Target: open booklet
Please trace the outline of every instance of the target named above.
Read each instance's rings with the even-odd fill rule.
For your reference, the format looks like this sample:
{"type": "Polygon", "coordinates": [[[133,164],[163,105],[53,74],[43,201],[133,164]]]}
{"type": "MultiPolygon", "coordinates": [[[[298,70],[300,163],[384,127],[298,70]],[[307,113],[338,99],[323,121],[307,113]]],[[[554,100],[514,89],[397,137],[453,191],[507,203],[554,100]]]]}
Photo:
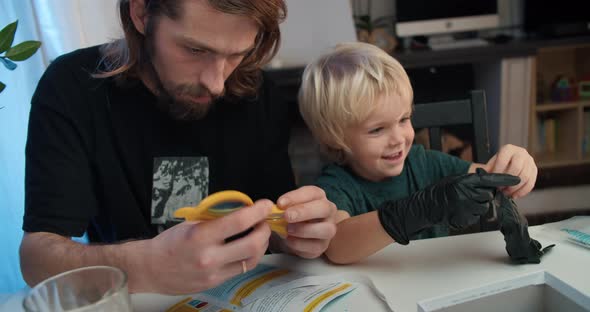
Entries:
{"type": "Polygon", "coordinates": [[[359,286],[370,288],[375,295],[387,305],[384,295],[376,288],[370,279],[361,275],[351,274],[321,275],[317,276],[266,265],[259,264],[255,269],[235,277],[216,287],[186,298],[169,308],[166,312],[185,312],[250,311],[262,312],[271,311],[283,312],[300,311],[312,312],[319,311],[336,299],[354,290],[359,286]]]}

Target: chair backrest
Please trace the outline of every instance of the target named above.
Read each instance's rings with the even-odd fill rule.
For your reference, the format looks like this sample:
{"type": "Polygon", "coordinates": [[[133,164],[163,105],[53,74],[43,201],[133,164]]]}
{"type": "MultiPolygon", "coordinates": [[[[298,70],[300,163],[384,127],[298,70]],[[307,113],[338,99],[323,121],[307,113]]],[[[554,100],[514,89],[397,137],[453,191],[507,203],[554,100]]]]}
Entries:
{"type": "Polygon", "coordinates": [[[480,163],[486,163],[490,158],[489,141],[487,125],[487,117],[485,95],[484,90],[476,90],[470,92],[468,97],[456,100],[419,104],[414,105],[414,111],[412,117],[412,123],[415,128],[427,128],[429,133],[429,141],[431,149],[442,151],[442,135],[441,130],[443,127],[463,125],[468,125],[472,133],[473,140],[472,144],[473,156],[474,161],[480,163]]]}
{"type": "MultiPolygon", "coordinates": [[[[491,158],[487,125],[487,116],[485,94],[483,90],[475,90],[470,92],[466,98],[451,101],[447,101],[419,104],[414,105],[414,111],[412,117],[412,123],[414,128],[427,128],[429,133],[429,141],[431,149],[442,151],[442,136],[441,129],[445,127],[463,125],[467,125],[472,133],[472,141],[473,161],[479,163],[486,163],[491,158]]],[[[490,209],[486,216],[482,216],[479,223],[465,230],[453,232],[453,234],[463,234],[472,232],[493,230],[497,229],[497,221],[495,209],[490,209]]]]}

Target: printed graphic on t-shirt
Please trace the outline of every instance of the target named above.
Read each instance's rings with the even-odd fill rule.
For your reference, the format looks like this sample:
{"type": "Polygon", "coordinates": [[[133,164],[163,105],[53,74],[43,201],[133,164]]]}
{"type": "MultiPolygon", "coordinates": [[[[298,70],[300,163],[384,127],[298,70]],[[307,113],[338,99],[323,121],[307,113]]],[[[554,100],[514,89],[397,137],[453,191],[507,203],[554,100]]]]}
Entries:
{"type": "Polygon", "coordinates": [[[202,199],[208,195],[209,175],[209,163],[207,157],[155,157],[153,166],[152,203],[151,208],[151,224],[165,224],[175,220],[173,216],[175,210],[188,206],[196,206],[202,199]]]}

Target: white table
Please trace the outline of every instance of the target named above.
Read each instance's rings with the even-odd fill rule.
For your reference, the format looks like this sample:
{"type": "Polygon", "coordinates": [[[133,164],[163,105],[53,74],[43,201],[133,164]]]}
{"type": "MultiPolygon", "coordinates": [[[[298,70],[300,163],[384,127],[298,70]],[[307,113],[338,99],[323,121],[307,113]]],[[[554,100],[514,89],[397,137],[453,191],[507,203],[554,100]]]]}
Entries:
{"type": "MultiPolygon", "coordinates": [[[[556,243],[555,247],[541,259],[541,264],[518,265],[510,263],[502,233],[497,231],[414,241],[405,247],[395,243],[358,264],[348,265],[331,265],[322,260],[307,260],[285,255],[267,255],[261,262],[315,274],[330,274],[346,272],[352,272],[368,276],[386,297],[395,312],[417,311],[417,302],[423,300],[512,278],[519,275],[545,270],[584,293],[590,296],[590,250],[567,241],[565,235],[560,229],[573,219],[528,228],[530,235],[544,246],[556,243]]],[[[347,311],[379,311],[385,308],[376,309],[376,299],[365,292],[359,292],[355,290],[342,299],[336,310],[341,311],[340,306],[345,307],[347,311]]],[[[140,311],[160,311],[183,298],[157,295],[138,294],[131,297],[134,305],[140,311]]],[[[578,222],[583,218],[584,223],[590,225],[590,217],[576,217],[578,222]]]]}
{"type": "MultiPolygon", "coordinates": [[[[529,228],[531,237],[538,240],[543,246],[556,243],[556,247],[543,257],[541,264],[514,265],[510,263],[505,248],[503,237],[499,231],[415,241],[406,246],[394,244],[358,264],[342,266],[331,265],[320,259],[307,260],[285,255],[268,255],[263,258],[263,263],[289,268],[314,274],[329,274],[347,272],[352,272],[368,276],[386,296],[395,312],[417,311],[417,302],[423,300],[465,289],[504,280],[528,273],[545,270],[584,293],[590,296],[590,249],[576,245],[565,240],[565,234],[559,230],[567,224],[568,220],[529,228]]],[[[168,296],[153,294],[134,294],[132,300],[135,311],[162,311],[185,296],[168,296]]],[[[384,309],[376,299],[365,292],[355,290],[342,299],[336,307],[346,307],[346,311],[378,311],[384,309]]],[[[0,311],[22,311],[19,299],[24,294],[20,293],[7,300],[10,305],[0,303],[0,311]]],[[[584,217],[583,222],[590,225],[590,217],[584,217]]]]}
{"type": "MultiPolygon", "coordinates": [[[[546,270],[585,294],[590,295],[590,250],[565,240],[564,233],[559,231],[561,224],[554,223],[530,228],[531,237],[536,239],[544,246],[554,243],[558,244],[550,252],[544,255],[540,264],[515,265],[510,263],[502,234],[498,231],[449,237],[415,241],[406,246],[394,244],[360,263],[346,266],[331,266],[319,261],[306,261],[284,256],[275,256],[265,260],[265,262],[319,274],[326,274],[345,271],[359,272],[371,278],[375,284],[384,294],[395,311],[417,311],[417,302],[423,300],[469,288],[473,288],[541,270],[546,270]]],[[[353,298],[354,292],[348,296],[352,302],[363,298],[353,298]]],[[[590,223],[590,216],[586,221],[590,223]]]]}

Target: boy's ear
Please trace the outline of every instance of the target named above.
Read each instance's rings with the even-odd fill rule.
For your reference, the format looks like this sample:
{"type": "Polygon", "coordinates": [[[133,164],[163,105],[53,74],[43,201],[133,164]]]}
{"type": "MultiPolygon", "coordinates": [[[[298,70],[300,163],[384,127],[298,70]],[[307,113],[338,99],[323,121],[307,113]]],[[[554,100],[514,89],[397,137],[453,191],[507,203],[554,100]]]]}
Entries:
{"type": "Polygon", "coordinates": [[[325,144],[325,148],[331,153],[343,153],[344,151],[342,147],[341,147],[337,144],[333,142],[326,142],[325,144]]]}
{"type": "Polygon", "coordinates": [[[332,144],[330,145],[326,145],[325,148],[327,151],[328,155],[331,155],[331,158],[337,163],[342,165],[345,164],[346,160],[346,154],[343,148],[332,144]]]}
{"type": "Polygon", "coordinates": [[[130,16],[137,31],[144,35],[145,35],[145,31],[147,19],[145,5],[145,0],[130,0],[129,3],[130,16]]]}

